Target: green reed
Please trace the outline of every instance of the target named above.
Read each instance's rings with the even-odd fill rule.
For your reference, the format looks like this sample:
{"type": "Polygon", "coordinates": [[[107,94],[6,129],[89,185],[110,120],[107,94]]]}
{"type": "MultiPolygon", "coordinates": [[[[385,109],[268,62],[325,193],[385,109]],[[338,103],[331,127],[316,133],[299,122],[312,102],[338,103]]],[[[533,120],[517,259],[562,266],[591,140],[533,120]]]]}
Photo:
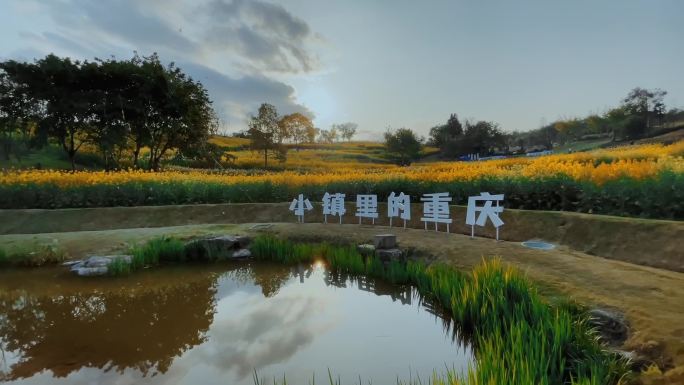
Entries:
{"type": "Polygon", "coordinates": [[[150,266],[155,266],[165,262],[183,262],[187,260],[188,253],[185,245],[181,240],[167,237],[159,237],[151,240],[140,246],[135,246],[130,250],[131,260],[129,263],[122,259],[115,259],[108,267],[108,274],[114,276],[125,275],[137,270],[150,266]]]}
{"type": "MultiPolygon", "coordinates": [[[[476,367],[471,367],[467,376],[458,375],[449,369],[443,374],[436,374],[427,382],[435,385],[448,384],[470,385],[493,384],[501,385],[554,384],[618,384],[628,372],[624,361],[602,348],[594,331],[589,328],[585,311],[568,304],[551,304],[542,297],[531,282],[517,270],[502,263],[500,259],[484,260],[467,275],[444,265],[426,265],[420,262],[409,261],[405,262],[393,261],[386,265],[373,257],[363,257],[354,247],[343,247],[326,244],[304,244],[262,235],[254,240],[251,250],[257,259],[273,260],[285,263],[307,263],[317,259],[323,259],[332,270],[353,275],[363,274],[397,283],[413,285],[424,295],[432,298],[448,311],[462,333],[471,337],[477,362],[476,367]]],[[[412,380],[403,384],[423,383],[412,380]]]]}

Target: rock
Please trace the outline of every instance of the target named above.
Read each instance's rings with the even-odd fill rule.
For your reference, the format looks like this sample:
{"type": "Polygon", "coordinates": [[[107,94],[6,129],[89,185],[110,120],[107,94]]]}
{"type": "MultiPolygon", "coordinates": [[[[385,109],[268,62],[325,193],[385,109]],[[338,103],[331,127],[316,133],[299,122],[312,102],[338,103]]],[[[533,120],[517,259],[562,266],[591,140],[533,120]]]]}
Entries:
{"type": "Polygon", "coordinates": [[[205,261],[231,257],[233,253],[239,246],[239,242],[234,236],[226,235],[193,240],[185,244],[185,249],[187,257],[191,260],[201,261],[205,261]]]}
{"type": "Polygon", "coordinates": [[[99,276],[108,274],[108,268],[110,264],[116,261],[122,261],[123,263],[130,264],[132,260],[132,255],[114,255],[112,256],[92,256],[84,260],[78,261],[69,264],[70,271],[80,276],[99,276]]]}
{"type": "Polygon", "coordinates": [[[399,249],[394,248],[392,249],[377,249],[375,252],[377,257],[382,261],[402,260],[404,256],[404,253],[399,249]]]}
{"type": "Polygon", "coordinates": [[[247,236],[243,235],[236,235],[235,238],[240,248],[246,248],[251,242],[251,238],[247,236]]]}
{"type": "Polygon", "coordinates": [[[357,251],[362,255],[366,257],[371,256],[375,254],[375,246],[371,244],[359,244],[361,245],[357,245],[357,251]]]}
{"type": "Polygon", "coordinates": [[[225,248],[244,248],[249,244],[250,240],[247,236],[227,235],[223,235],[204,239],[205,242],[218,246],[225,248]]]}
{"type": "Polygon", "coordinates": [[[245,249],[249,244],[251,240],[248,236],[234,235],[222,235],[199,239],[188,242],[185,246],[186,254],[190,260],[196,260],[200,261],[213,260],[224,258],[231,258],[236,250],[245,249]]]}
{"type": "Polygon", "coordinates": [[[242,259],[251,257],[251,253],[249,249],[240,249],[232,253],[232,258],[237,259],[242,259]]]}
{"type": "Polygon", "coordinates": [[[627,339],[629,330],[628,324],[623,315],[615,311],[600,308],[596,308],[589,311],[589,324],[597,330],[602,341],[609,346],[619,346],[627,339]]]}
{"type": "Polygon", "coordinates": [[[397,244],[396,239],[396,235],[392,234],[379,234],[374,237],[374,245],[376,250],[383,249],[395,249],[397,244]]]}
{"type": "Polygon", "coordinates": [[[62,263],[62,266],[69,267],[83,262],[83,260],[73,260],[71,261],[67,261],[62,263]]]}
{"type": "Polygon", "coordinates": [[[100,266],[102,267],[82,267],[75,269],[70,270],[79,276],[100,276],[107,275],[108,273],[108,267],[104,266],[100,266]]]}
{"type": "Polygon", "coordinates": [[[83,264],[83,266],[86,267],[94,268],[99,267],[105,267],[112,263],[113,260],[114,259],[108,256],[90,256],[83,264]]]}

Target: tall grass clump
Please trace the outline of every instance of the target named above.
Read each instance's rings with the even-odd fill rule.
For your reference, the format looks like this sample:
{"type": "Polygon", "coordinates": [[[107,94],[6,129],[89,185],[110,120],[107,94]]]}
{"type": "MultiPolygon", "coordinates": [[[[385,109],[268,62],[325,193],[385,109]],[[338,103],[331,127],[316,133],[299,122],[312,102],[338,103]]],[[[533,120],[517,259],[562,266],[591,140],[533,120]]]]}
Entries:
{"type": "Polygon", "coordinates": [[[161,262],[181,262],[185,260],[186,256],[185,246],[182,241],[173,238],[162,237],[153,239],[141,246],[137,246],[132,249],[132,259],[130,265],[130,270],[136,270],[148,266],[158,265],[161,262]]]}
{"type": "Polygon", "coordinates": [[[327,262],[330,269],[353,275],[363,274],[401,284],[412,284],[420,293],[433,299],[449,312],[462,335],[468,336],[474,347],[477,363],[465,377],[448,371],[443,375],[434,375],[429,384],[473,385],[494,384],[499,385],[618,384],[627,372],[626,363],[613,354],[602,348],[594,331],[587,325],[587,315],[578,308],[564,304],[551,304],[539,294],[532,283],[516,269],[502,263],[500,259],[484,260],[468,275],[441,264],[429,265],[412,261],[384,264],[374,257],[364,257],[353,248],[323,244],[317,245],[297,243],[268,236],[255,238],[252,251],[257,258],[274,260],[286,263],[304,263],[320,258],[327,262]]]}

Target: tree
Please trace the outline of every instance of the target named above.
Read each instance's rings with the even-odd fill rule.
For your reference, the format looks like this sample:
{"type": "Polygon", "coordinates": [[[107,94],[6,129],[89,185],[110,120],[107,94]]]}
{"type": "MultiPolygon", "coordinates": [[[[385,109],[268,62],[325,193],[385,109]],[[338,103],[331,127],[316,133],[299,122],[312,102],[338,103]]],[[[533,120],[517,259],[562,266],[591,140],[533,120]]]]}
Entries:
{"type": "Polygon", "coordinates": [[[338,132],[340,137],[350,142],[352,138],[356,133],[358,126],[356,123],[350,122],[339,124],[333,124],[333,131],[338,132]]]}
{"type": "Polygon", "coordinates": [[[430,129],[430,144],[439,148],[443,151],[447,150],[447,147],[453,147],[449,144],[458,140],[463,134],[463,128],[458,118],[457,114],[452,113],[445,124],[435,126],[430,129]]]}
{"type": "Polygon", "coordinates": [[[470,154],[489,155],[506,147],[506,140],[505,136],[496,123],[485,121],[478,121],[477,123],[467,122],[462,140],[457,141],[460,154],[470,154]]]}
{"type": "Polygon", "coordinates": [[[264,102],[259,108],[258,115],[251,118],[248,124],[249,128],[248,131],[251,142],[251,148],[256,151],[263,151],[264,157],[264,167],[268,168],[268,159],[269,153],[275,154],[275,156],[281,160],[285,159],[287,148],[282,145],[282,132],[279,126],[280,119],[275,106],[264,102]]]}
{"type": "Polygon", "coordinates": [[[394,131],[389,130],[384,134],[385,144],[385,148],[388,155],[395,163],[401,166],[407,166],[420,157],[422,146],[422,139],[418,138],[412,130],[405,128],[401,128],[394,131]]]}
{"type": "Polygon", "coordinates": [[[310,118],[298,112],[292,114],[286,115],[281,118],[279,122],[281,133],[292,139],[296,146],[301,143],[308,141],[312,141],[312,135],[315,139],[315,129],[310,118]]]}
{"type": "Polygon", "coordinates": [[[18,159],[21,157],[21,152],[29,146],[30,132],[35,115],[38,107],[27,93],[26,89],[15,82],[5,71],[0,72],[0,141],[3,143],[1,149],[6,160],[9,160],[12,154],[18,159]]]}
{"type": "Polygon", "coordinates": [[[319,142],[324,143],[331,143],[335,142],[338,136],[338,134],[335,126],[333,124],[333,126],[330,130],[318,129],[318,131],[319,139],[318,137],[319,142]]]}
{"type": "Polygon", "coordinates": [[[94,111],[91,101],[92,93],[88,81],[80,70],[80,61],[73,62],[68,58],[63,59],[53,55],[49,55],[44,58],[33,63],[21,63],[14,61],[9,61],[2,63],[2,69],[9,75],[13,82],[25,90],[34,103],[42,104],[39,115],[39,129],[51,137],[55,138],[67,154],[73,170],[75,170],[75,157],[78,151],[87,140],[89,127],[94,118],[94,111]]]}
{"type": "Polygon", "coordinates": [[[2,72],[0,105],[0,118],[7,115],[5,121],[25,124],[30,120],[37,121],[40,135],[54,139],[65,150],[74,171],[76,154],[85,143],[94,144],[101,152],[107,169],[118,164],[119,160],[133,142],[133,164],[137,165],[140,151],[144,146],[150,149],[149,168],[159,170],[161,159],[170,153],[206,140],[217,129],[217,121],[207,92],[201,83],[194,81],[173,64],[162,66],[157,54],[147,57],[134,56],[131,60],[123,61],[112,59],[81,62],[50,55],[31,64],[8,61],[0,63],[2,72]],[[17,106],[25,106],[26,114],[18,110],[17,106]]]}
{"type": "Polygon", "coordinates": [[[608,129],[612,132],[613,140],[614,141],[618,140],[618,137],[623,135],[624,131],[624,127],[629,114],[624,107],[618,107],[609,110],[604,114],[604,118],[606,122],[608,129]]]}
{"type": "MultiPolygon", "coordinates": [[[[665,106],[663,100],[667,92],[660,89],[650,90],[639,87],[636,87],[630,91],[628,95],[623,100],[623,106],[630,114],[639,116],[645,125],[645,127],[637,131],[646,131],[651,127],[652,115],[659,118],[659,113],[665,110],[665,106]]],[[[631,124],[636,131],[637,120],[632,119],[631,124]]]]}
{"type": "Polygon", "coordinates": [[[130,69],[123,66],[125,62],[121,62],[113,60],[105,61],[97,60],[96,62],[84,63],[79,70],[90,83],[90,94],[89,99],[92,105],[94,117],[87,134],[87,140],[98,148],[103,156],[105,171],[119,166],[121,160],[128,149],[128,132],[129,128],[125,123],[124,102],[123,98],[129,97],[126,93],[130,69]]]}
{"type": "Polygon", "coordinates": [[[164,85],[165,93],[157,102],[157,108],[159,112],[159,118],[155,124],[149,126],[149,139],[148,146],[150,150],[149,168],[153,170],[159,170],[160,160],[171,150],[180,150],[184,148],[208,141],[210,135],[215,133],[218,127],[218,121],[212,108],[208,93],[201,83],[195,81],[186,75],[178,68],[172,64],[165,70],[164,85]]]}

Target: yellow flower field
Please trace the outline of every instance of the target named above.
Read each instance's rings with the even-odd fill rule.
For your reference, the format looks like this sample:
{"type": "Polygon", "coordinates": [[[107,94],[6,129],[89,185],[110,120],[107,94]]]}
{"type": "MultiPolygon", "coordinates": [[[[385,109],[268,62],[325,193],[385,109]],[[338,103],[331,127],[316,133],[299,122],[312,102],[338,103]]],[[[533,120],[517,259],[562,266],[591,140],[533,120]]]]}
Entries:
{"type": "Polygon", "coordinates": [[[566,175],[577,181],[590,181],[599,185],[625,176],[637,179],[652,177],[665,170],[684,173],[684,140],[671,145],[642,145],[580,153],[547,156],[534,158],[522,157],[476,162],[447,162],[419,163],[409,167],[348,161],[327,162],[320,160],[320,155],[309,150],[291,151],[290,157],[297,159],[291,170],[279,171],[235,170],[219,172],[203,171],[169,170],[161,172],[152,172],[133,170],[115,172],[87,171],[72,173],[63,171],[35,170],[6,172],[0,179],[0,185],[42,185],[47,184],[63,187],[72,187],[92,185],[118,185],[140,182],[151,182],[163,185],[177,182],[224,184],[229,185],[264,182],[287,186],[320,185],[336,182],[378,181],[395,179],[442,182],[469,181],[484,177],[499,178],[511,178],[518,177],[539,178],[566,175]],[[306,165],[306,170],[297,170],[296,166],[299,162],[306,165]]]}

